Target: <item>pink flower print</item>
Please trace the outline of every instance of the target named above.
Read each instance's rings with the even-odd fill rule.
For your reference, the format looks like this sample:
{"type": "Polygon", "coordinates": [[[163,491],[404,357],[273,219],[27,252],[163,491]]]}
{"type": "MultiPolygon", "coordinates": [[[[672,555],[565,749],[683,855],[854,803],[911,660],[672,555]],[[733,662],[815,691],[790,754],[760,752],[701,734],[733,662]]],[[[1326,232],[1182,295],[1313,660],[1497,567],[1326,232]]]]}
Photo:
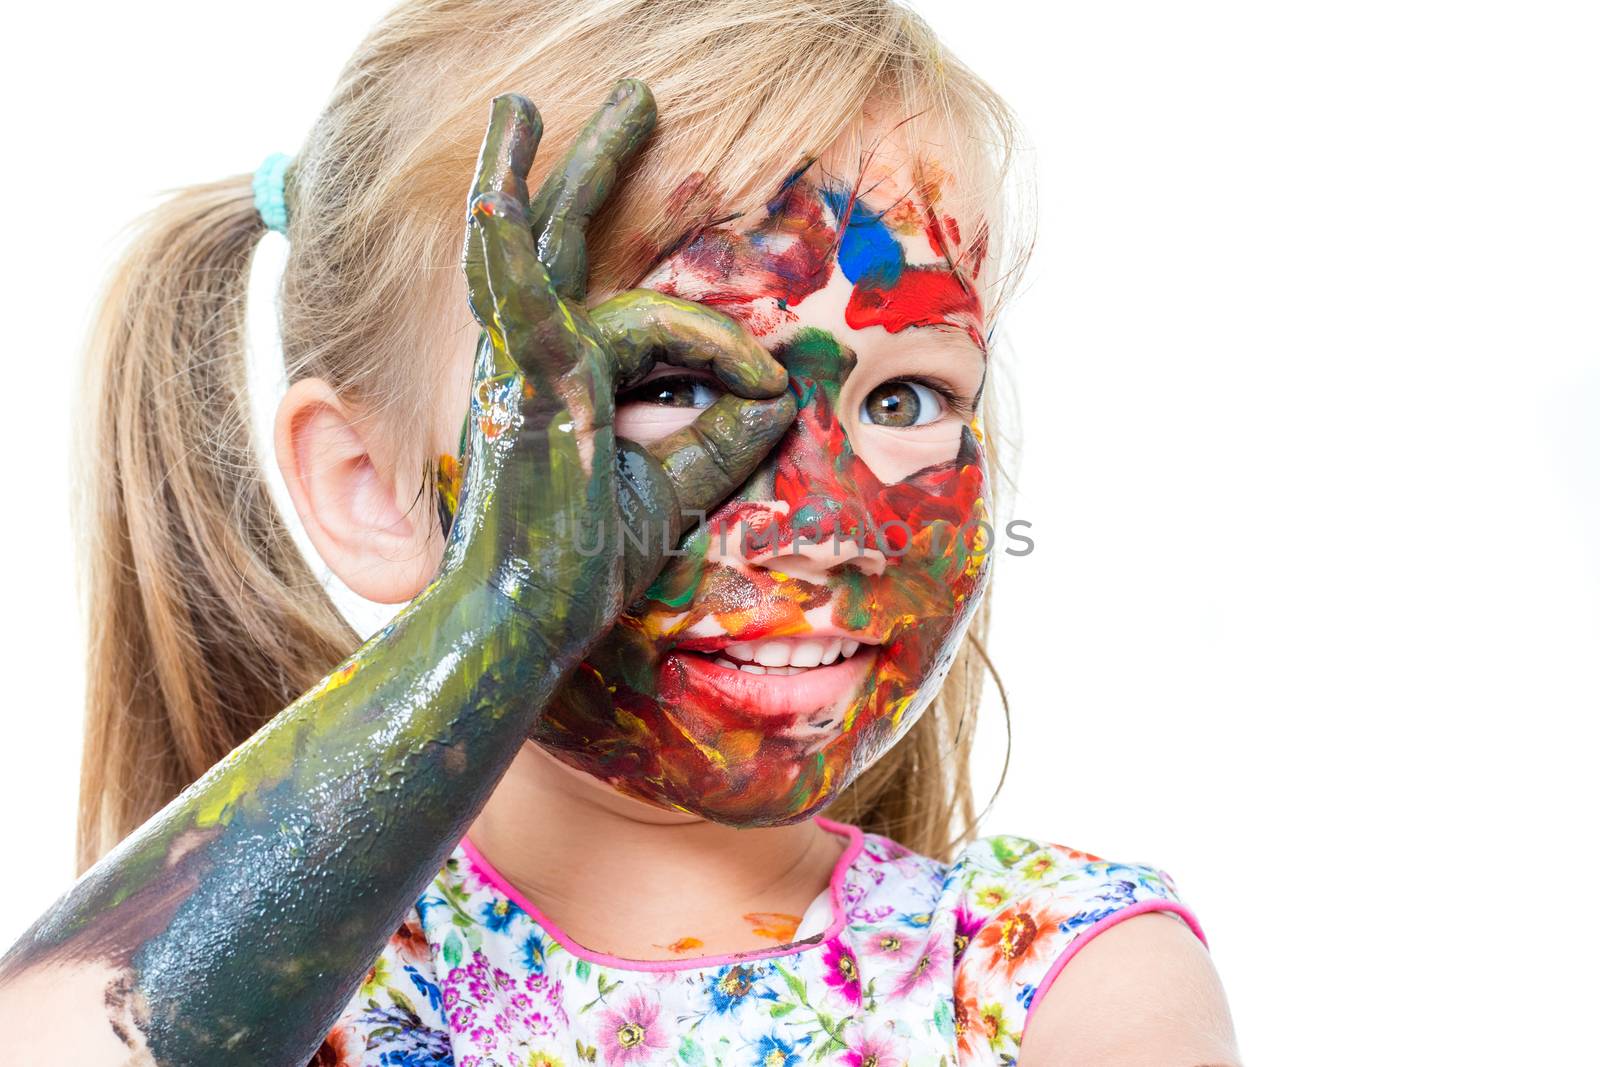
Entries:
{"type": "Polygon", "coordinates": [[[668,1047],[667,1025],[659,1019],[660,1005],[642,992],[635,992],[624,1001],[619,1009],[602,1012],[598,1021],[598,1040],[603,1062],[609,1065],[624,1065],[650,1062],[652,1054],[668,1047]]]}
{"type": "MultiPolygon", "coordinates": [[[[464,858],[458,860],[451,858],[446,865],[453,868],[461,889],[474,896],[485,891],[499,892],[498,888],[486,878],[475,864],[464,858]]],[[[440,884],[444,884],[445,878],[441,877],[440,884]]]]}
{"type": "Polygon", "coordinates": [[[904,1067],[906,1062],[901,1046],[894,1039],[892,1032],[880,1026],[868,1026],[857,1027],[850,1036],[841,1063],[847,1067],[904,1067]]]}
{"type": "Polygon", "coordinates": [[[972,913],[964,904],[954,910],[955,933],[954,940],[954,958],[960,960],[972,938],[983,925],[983,918],[972,913]]]}
{"type": "Polygon", "coordinates": [[[905,931],[892,928],[886,928],[870,934],[866,939],[863,948],[866,955],[890,964],[906,963],[917,955],[921,946],[909,937],[905,931]]]}
{"type": "Polygon", "coordinates": [[[916,952],[892,987],[892,995],[896,998],[905,997],[922,989],[932,983],[941,981],[949,976],[952,968],[953,952],[950,944],[937,936],[919,945],[916,952]]]}
{"type": "Polygon", "coordinates": [[[824,982],[848,1004],[855,1007],[860,1005],[862,996],[859,969],[855,956],[838,938],[826,943],[823,958],[825,970],[824,982]]]}

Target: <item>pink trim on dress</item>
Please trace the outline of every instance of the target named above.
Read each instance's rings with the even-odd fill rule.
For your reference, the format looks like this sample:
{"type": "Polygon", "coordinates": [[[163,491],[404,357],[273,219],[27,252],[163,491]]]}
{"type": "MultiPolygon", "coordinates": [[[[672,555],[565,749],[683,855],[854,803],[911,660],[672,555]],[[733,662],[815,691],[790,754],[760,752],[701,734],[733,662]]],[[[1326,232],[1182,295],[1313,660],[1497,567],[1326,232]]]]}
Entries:
{"type": "Polygon", "coordinates": [[[1155,899],[1141,902],[1107,916],[1085,929],[1073,939],[1062,953],[1052,964],[1036,987],[1024,1018],[1024,1031],[1035,1009],[1067,963],[1094,938],[1117,924],[1142,914],[1158,911],[1170,912],[1183,920],[1204,946],[1209,945],[1196,917],[1186,906],[1171,900],[1155,899]]]}
{"type": "Polygon", "coordinates": [[[843,894],[846,875],[860,853],[864,843],[863,832],[856,826],[836,822],[819,816],[813,820],[823,830],[848,839],[848,843],[835,865],[829,885],[833,914],[832,922],[825,932],[806,940],[772,948],[717,956],[692,957],[680,960],[641,960],[615,956],[587,949],[568,936],[490,864],[466,837],[459,844],[477,874],[525,912],[547,933],[572,955],[595,964],[621,969],[652,972],[666,972],[701,969],[794,954],[814,948],[838,936],[846,922],[843,894]]]}

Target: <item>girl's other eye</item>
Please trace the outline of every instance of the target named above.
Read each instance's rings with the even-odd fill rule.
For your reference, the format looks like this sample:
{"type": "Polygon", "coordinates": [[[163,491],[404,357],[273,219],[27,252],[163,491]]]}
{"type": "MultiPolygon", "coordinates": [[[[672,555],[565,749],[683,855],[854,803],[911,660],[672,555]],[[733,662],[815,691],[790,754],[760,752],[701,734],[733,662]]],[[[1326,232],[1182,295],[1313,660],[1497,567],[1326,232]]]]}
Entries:
{"type": "Polygon", "coordinates": [[[705,379],[687,376],[674,376],[653,379],[623,392],[617,398],[617,405],[634,404],[646,404],[663,407],[691,408],[698,409],[709,407],[717,398],[718,391],[714,384],[705,379]]]}
{"type": "Polygon", "coordinates": [[[896,379],[877,386],[866,397],[862,404],[861,417],[864,422],[890,428],[901,428],[925,425],[936,421],[945,413],[947,405],[944,396],[928,385],[910,379],[896,379]]]}

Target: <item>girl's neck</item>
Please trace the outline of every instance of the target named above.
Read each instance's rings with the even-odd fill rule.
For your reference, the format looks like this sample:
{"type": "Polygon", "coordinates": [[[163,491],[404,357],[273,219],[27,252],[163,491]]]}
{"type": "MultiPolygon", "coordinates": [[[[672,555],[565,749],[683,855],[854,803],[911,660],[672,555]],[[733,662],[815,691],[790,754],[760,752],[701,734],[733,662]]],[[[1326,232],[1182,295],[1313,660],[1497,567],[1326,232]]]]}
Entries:
{"type": "Polygon", "coordinates": [[[570,938],[590,950],[633,959],[672,960],[772,948],[793,938],[785,931],[827,887],[846,843],[809,820],[785,827],[736,829],[653,807],[619,794],[601,782],[570,768],[531,743],[525,745],[469,832],[473,845],[498,872],[570,938]]]}

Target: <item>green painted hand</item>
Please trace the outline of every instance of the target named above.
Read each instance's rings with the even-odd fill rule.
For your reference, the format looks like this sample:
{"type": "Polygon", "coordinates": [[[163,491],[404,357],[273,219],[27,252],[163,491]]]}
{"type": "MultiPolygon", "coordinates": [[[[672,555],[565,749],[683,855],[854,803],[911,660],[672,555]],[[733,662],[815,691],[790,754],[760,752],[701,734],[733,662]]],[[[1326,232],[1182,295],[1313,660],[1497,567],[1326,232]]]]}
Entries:
{"type": "Polygon", "coordinates": [[[795,410],[784,369],[736,322],[706,307],[643,290],[627,292],[585,310],[585,227],[654,123],[654,102],[642,82],[622,81],[529,205],[526,182],[541,133],[534,106],[514,94],[496,99],[471,199],[465,259],[474,314],[485,329],[476,364],[464,503],[453,528],[444,572],[476,575],[526,612],[554,661],[569,667],[614,620],[621,607],[649,584],[688,524],[733,492],[791,423],[795,410]],[[612,428],[615,392],[648,374],[658,360],[709,371],[727,392],[687,427],[648,447],[617,439],[612,428]]]}

